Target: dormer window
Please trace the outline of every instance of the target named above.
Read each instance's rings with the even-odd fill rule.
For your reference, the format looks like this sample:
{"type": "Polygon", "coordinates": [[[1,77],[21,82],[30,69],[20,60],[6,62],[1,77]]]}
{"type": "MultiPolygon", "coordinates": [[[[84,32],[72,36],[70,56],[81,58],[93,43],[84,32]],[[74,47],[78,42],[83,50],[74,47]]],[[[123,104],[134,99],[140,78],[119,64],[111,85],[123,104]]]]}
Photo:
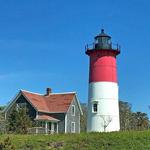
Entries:
{"type": "Polygon", "coordinates": [[[72,105],[72,111],[71,109],[72,113],[72,116],[75,116],[75,105],[72,105]]]}
{"type": "Polygon", "coordinates": [[[98,110],[98,106],[97,102],[94,102],[92,106],[92,111],[93,113],[97,113],[98,110]]]}

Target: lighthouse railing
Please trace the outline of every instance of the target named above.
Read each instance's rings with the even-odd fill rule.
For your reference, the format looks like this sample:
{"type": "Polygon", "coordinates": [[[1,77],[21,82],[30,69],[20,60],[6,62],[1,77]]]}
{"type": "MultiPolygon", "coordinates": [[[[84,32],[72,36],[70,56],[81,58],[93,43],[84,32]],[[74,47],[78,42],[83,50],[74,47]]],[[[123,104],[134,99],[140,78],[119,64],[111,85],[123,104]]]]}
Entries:
{"type": "MultiPolygon", "coordinates": [[[[94,49],[106,49],[106,48],[102,48],[103,46],[101,46],[101,48],[98,48],[96,47],[97,43],[94,42],[90,44],[85,45],[85,51],[87,51],[87,50],[94,50],[94,49]]],[[[119,44],[111,43],[111,48],[109,48],[109,49],[111,49],[116,51],[120,51],[121,50],[121,46],[119,44]]],[[[107,49],[108,49],[108,48],[107,49]]]]}

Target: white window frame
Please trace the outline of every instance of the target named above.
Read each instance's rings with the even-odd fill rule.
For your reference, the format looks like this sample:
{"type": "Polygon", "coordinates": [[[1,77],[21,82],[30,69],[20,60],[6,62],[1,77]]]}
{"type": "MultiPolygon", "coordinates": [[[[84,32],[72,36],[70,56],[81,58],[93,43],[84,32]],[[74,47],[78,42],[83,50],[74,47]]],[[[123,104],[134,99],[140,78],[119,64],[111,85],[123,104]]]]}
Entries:
{"type": "Polygon", "coordinates": [[[98,111],[98,102],[93,102],[92,105],[92,113],[97,113],[98,111]],[[97,111],[94,111],[94,107],[95,103],[97,106],[97,111]]]}
{"type": "Polygon", "coordinates": [[[17,103],[16,107],[17,106],[19,108],[26,108],[27,107],[27,103],[25,102],[23,103],[17,103]]]}
{"type": "Polygon", "coordinates": [[[17,112],[19,108],[20,108],[17,102],[16,106],[16,110],[17,112]]]}
{"type": "Polygon", "coordinates": [[[72,105],[71,110],[72,117],[73,116],[75,116],[75,105],[72,105]],[[74,108],[74,113],[73,111],[74,108]]]}
{"type": "Polygon", "coordinates": [[[71,133],[75,133],[75,122],[71,122],[71,133]]]}

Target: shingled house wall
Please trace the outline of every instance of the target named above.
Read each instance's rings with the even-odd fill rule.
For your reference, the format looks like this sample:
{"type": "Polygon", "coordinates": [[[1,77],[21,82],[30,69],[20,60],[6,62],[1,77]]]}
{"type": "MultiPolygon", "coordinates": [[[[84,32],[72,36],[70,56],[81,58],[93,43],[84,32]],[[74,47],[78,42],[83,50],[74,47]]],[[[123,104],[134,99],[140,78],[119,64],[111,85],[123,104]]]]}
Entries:
{"type": "Polygon", "coordinates": [[[72,102],[66,115],[67,117],[66,116],[67,120],[67,132],[70,133],[71,133],[71,126],[72,122],[75,122],[75,133],[80,133],[80,112],[76,99],[75,101],[75,97],[74,100],[72,102]],[[76,106],[75,107],[75,116],[72,115],[72,105],[76,106]]]}

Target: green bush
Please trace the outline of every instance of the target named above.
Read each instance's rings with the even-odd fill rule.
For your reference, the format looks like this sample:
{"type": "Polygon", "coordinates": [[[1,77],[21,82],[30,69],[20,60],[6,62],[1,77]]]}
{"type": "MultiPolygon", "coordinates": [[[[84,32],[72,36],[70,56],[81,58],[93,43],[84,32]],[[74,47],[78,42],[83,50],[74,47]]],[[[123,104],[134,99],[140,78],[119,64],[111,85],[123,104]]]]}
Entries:
{"type": "Polygon", "coordinates": [[[7,139],[6,137],[2,143],[0,143],[0,150],[15,150],[15,148],[13,144],[11,142],[10,138],[8,136],[7,139]]]}

